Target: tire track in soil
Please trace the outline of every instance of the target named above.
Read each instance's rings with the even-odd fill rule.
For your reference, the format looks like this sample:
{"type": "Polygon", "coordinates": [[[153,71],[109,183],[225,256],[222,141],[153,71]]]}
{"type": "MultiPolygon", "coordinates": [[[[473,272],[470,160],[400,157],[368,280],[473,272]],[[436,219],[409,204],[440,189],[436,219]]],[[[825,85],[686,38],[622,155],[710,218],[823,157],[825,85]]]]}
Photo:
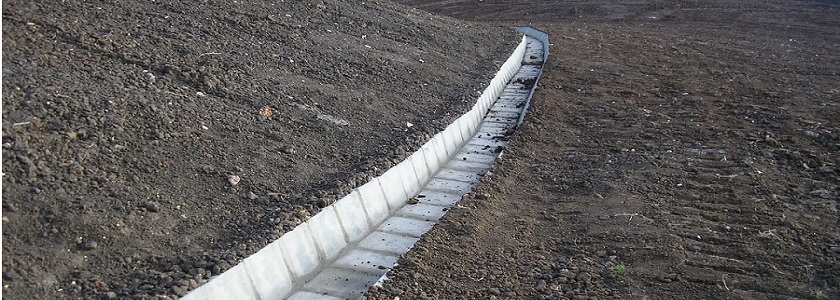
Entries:
{"type": "Polygon", "coordinates": [[[830,299],[840,293],[838,197],[840,190],[837,132],[840,127],[835,83],[839,56],[829,50],[840,43],[832,13],[838,8],[799,2],[720,1],[675,5],[657,1],[634,3],[610,12],[605,2],[586,2],[597,9],[567,17],[581,2],[541,2],[534,8],[498,9],[496,5],[530,5],[511,1],[488,1],[488,5],[454,1],[416,3],[422,7],[473,19],[526,20],[549,32],[555,47],[528,117],[490,177],[417,244],[417,251],[409,252],[389,276],[395,280],[369,293],[371,299],[391,299],[395,296],[425,298],[644,299],[830,299]],[[613,270],[621,262],[628,269],[619,276],[613,270]]]}

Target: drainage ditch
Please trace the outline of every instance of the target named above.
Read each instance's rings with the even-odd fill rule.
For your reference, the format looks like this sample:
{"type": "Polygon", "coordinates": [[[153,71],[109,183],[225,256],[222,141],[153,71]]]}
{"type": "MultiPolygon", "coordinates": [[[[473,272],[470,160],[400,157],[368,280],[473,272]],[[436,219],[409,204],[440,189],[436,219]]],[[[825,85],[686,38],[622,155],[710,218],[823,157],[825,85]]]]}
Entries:
{"type": "Polygon", "coordinates": [[[532,28],[522,26],[523,39],[472,109],[426,143],[416,152],[399,164],[357,189],[234,267],[189,293],[181,299],[353,299],[361,297],[368,288],[382,279],[402,255],[452,207],[480,181],[507,145],[510,136],[523,120],[548,55],[549,36],[532,28]]]}

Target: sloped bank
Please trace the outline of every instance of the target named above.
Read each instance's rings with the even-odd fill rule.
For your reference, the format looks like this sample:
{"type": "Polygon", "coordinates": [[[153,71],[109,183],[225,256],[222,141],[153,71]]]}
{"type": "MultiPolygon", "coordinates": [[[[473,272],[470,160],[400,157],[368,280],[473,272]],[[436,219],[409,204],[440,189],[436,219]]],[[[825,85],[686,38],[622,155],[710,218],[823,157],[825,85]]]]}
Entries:
{"type": "Polygon", "coordinates": [[[238,2],[56,2],[42,3],[3,1],[3,54],[3,295],[17,299],[40,294],[44,298],[72,298],[102,296],[129,297],[180,295],[206,278],[228,269],[373,176],[378,176],[467,109],[517,40],[508,29],[475,25],[379,1],[352,4],[339,1],[281,3],[264,1],[238,2]]]}
{"type": "Polygon", "coordinates": [[[526,35],[469,112],[463,115],[406,159],[380,176],[359,187],[309,220],[223,274],[190,293],[184,299],[350,299],[362,296],[366,290],[396,264],[397,258],[410,249],[419,238],[486,174],[507,142],[505,137],[510,135],[521,122],[537,84],[548,53],[549,42],[547,35],[532,28],[518,28],[526,35]]]}

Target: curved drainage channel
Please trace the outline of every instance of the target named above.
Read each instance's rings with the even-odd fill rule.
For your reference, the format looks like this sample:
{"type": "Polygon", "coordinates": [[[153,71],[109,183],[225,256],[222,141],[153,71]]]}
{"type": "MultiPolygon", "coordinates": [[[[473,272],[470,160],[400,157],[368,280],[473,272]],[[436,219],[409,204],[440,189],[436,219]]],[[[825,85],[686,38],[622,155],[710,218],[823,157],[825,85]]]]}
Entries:
{"type": "Polygon", "coordinates": [[[407,159],[338,201],[239,264],[186,295],[183,299],[353,299],[361,297],[370,286],[381,280],[403,254],[479,181],[485,175],[508,142],[507,138],[521,123],[542,71],[548,52],[549,39],[546,34],[529,27],[520,27],[523,39],[472,109],[431,139],[407,159]]]}

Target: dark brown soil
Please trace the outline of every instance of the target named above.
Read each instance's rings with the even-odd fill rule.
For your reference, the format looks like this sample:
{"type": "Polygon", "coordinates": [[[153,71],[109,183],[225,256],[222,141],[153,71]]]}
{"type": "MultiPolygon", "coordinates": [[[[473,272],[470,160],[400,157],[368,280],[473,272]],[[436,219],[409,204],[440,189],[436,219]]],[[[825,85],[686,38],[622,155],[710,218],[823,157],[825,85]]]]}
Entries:
{"type": "Polygon", "coordinates": [[[149,298],[181,295],[207,278],[231,267],[370,177],[379,174],[469,107],[519,40],[517,34],[508,28],[465,22],[382,1],[67,1],[3,1],[2,141],[3,193],[3,296],[10,299],[117,298],[149,298]]]}
{"type": "Polygon", "coordinates": [[[628,299],[839,299],[840,283],[840,77],[840,7],[814,2],[790,1],[481,1],[403,1],[429,10],[473,20],[493,20],[505,24],[533,24],[552,36],[552,54],[525,122],[488,178],[402,258],[383,288],[373,288],[367,299],[628,299]]]}

